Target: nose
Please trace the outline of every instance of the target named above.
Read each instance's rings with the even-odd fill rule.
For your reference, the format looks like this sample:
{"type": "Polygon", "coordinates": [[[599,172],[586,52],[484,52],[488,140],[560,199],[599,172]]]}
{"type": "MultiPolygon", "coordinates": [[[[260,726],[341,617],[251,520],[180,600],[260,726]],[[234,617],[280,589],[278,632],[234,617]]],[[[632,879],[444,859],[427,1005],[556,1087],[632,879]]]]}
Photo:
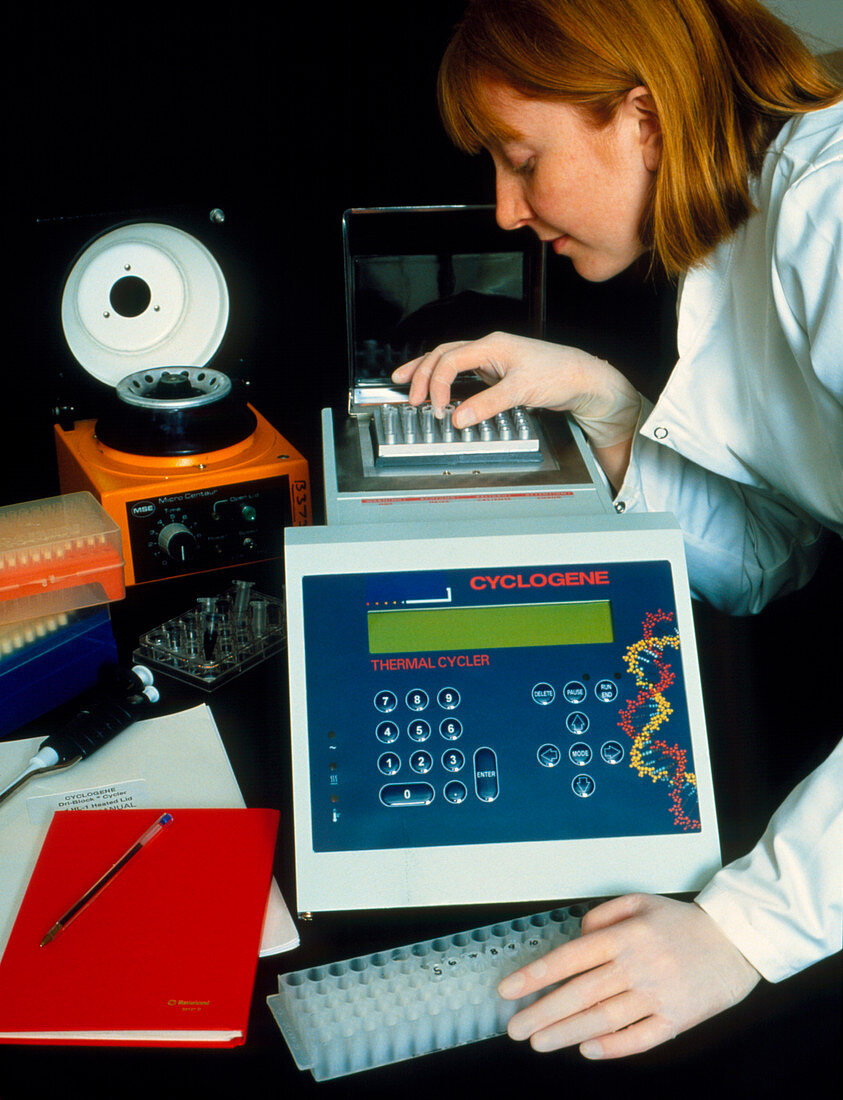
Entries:
{"type": "Polygon", "coordinates": [[[522,182],[511,174],[499,169],[496,173],[496,221],[503,230],[511,230],[522,227],[530,221],[534,216],[532,209],[524,193],[522,182]]]}

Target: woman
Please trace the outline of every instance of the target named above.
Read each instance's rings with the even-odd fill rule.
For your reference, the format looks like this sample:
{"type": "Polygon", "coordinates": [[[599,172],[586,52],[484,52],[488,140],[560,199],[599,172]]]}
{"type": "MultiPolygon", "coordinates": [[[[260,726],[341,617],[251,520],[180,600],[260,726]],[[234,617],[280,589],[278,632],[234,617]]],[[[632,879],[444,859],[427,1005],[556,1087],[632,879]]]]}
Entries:
{"type": "MultiPolygon", "coordinates": [[[[439,79],[440,112],[453,139],[466,151],[488,150],[496,167],[497,219],[504,228],[530,227],[587,280],[609,279],[643,256],[681,281],[678,314],[679,361],[654,408],[612,366],[576,349],[495,333],[482,340],[441,346],[395,371],[395,382],[410,382],[410,401],[444,407],[456,374],[475,369],[491,386],[460,405],[453,420],[461,428],[517,404],[568,411],[578,420],[616,493],[615,508],[674,512],[682,525],[694,593],[735,614],[757,611],[773,596],[806,582],[816,566],[827,531],[843,534],[843,112],[840,88],[785,26],[755,0],[473,0],[443,59],[439,79]]],[[[614,1057],[645,1050],[743,999],[762,977],[776,982],[840,948],[842,903],[838,867],[843,811],[843,741],[830,758],[791,794],[752,853],[717,874],[692,903],[634,894],[599,905],[584,919],[584,936],[503,981],[500,993],[516,998],[566,978],[571,980],[512,1017],[509,1032],[543,1051],[577,1043],[587,1058],[614,1057]]]]}

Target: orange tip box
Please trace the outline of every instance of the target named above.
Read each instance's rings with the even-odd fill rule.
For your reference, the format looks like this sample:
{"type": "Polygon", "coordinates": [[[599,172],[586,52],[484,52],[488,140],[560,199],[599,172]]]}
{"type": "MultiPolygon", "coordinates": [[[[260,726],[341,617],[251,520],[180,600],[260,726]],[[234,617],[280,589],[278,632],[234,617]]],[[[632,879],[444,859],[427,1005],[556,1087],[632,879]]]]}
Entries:
{"type": "Polygon", "coordinates": [[[122,544],[118,526],[89,492],[76,492],[50,498],[0,507],[0,624],[17,622],[38,616],[55,614],[118,600],[125,596],[122,544]]]}

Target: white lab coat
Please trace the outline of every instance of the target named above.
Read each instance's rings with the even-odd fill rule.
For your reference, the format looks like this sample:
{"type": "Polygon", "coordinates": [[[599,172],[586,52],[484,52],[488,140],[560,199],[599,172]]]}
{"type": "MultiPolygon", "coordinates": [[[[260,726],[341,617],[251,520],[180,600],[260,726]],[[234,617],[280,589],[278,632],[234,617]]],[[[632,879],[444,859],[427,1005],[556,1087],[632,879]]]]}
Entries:
{"type": "MultiPolygon", "coordinates": [[[[752,192],[758,211],[727,241],[682,280],[678,308],[678,362],[655,407],[645,404],[627,475],[615,501],[618,510],[671,511],[683,527],[692,591],[718,607],[739,614],[756,612],[773,597],[803,584],[814,570],[828,531],[843,535],[843,104],[789,120],[771,146],[752,192]]],[[[776,813],[761,842],[750,854],[717,874],[696,899],[766,979],[776,981],[841,948],[843,913],[843,742],[825,763],[801,784],[776,813]]]]}

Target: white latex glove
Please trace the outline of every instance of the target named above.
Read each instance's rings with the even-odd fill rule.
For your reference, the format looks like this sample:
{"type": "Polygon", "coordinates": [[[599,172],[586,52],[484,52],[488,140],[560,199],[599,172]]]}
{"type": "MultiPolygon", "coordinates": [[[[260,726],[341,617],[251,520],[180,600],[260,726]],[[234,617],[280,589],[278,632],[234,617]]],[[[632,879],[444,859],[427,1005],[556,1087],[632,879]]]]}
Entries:
{"type": "Polygon", "coordinates": [[[410,382],[409,402],[416,406],[429,398],[436,415],[440,416],[450,397],[451,385],[459,373],[475,370],[490,388],[462,401],[453,417],[454,427],[461,428],[470,426],[515,406],[521,406],[571,412],[596,448],[604,448],[628,441],[634,435],[641,406],[641,397],[621,374],[607,363],[581,350],[533,339],[497,332],[478,340],[442,344],[430,352],[399,367],[391,376],[396,383],[410,382]]]}
{"type": "Polygon", "coordinates": [[[530,1041],[536,1051],[549,1051],[579,1043],[582,1055],[592,1059],[618,1057],[645,1051],[739,1002],[753,989],[761,977],[705,912],[695,905],[658,896],[635,894],[617,898],[593,908],[582,921],[582,935],[502,980],[497,989],[502,997],[513,1000],[563,980],[564,984],[515,1014],[508,1024],[511,1038],[530,1041]]]}

